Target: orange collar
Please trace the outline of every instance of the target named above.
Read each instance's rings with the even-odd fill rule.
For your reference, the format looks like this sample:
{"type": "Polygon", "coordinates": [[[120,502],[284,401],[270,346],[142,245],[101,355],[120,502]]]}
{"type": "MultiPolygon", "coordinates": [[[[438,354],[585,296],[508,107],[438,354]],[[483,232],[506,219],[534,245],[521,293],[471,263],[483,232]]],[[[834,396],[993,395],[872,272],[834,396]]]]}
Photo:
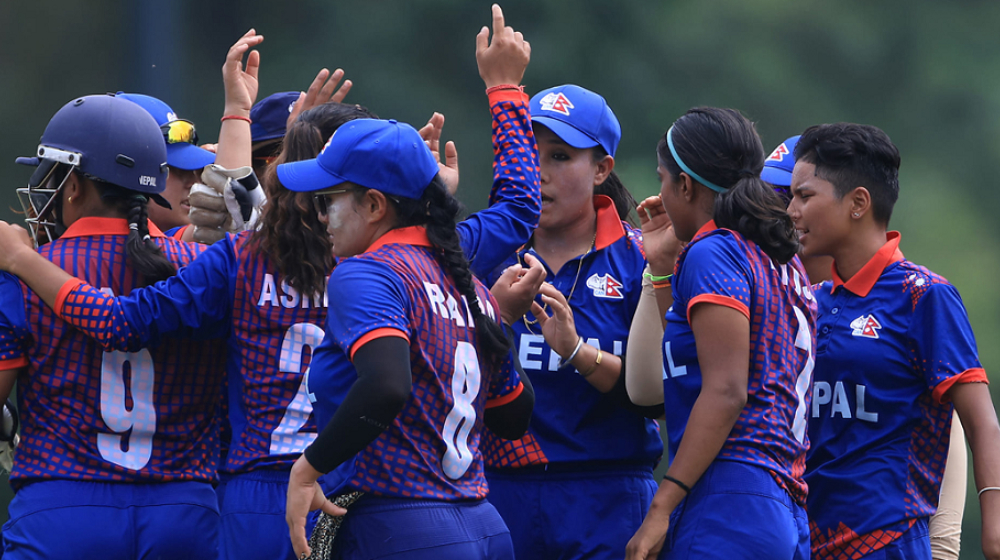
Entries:
{"type": "MultiPolygon", "coordinates": [[[[129,230],[127,220],[119,218],[89,217],[83,217],[78,219],[71,225],[67,229],[60,237],[61,239],[107,235],[129,235],[129,230]]],[[[152,221],[148,222],[149,233],[151,237],[166,237],[162,232],[152,221]]]]}
{"type": "Polygon", "coordinates": [[[702,227],[698,229],[696,233],[692,238],[693,239],[697,238],[701,235],[708,232],[718,229],[718,227],[713,219],[705,223],[702,227]]]}
{"type": "Polygon", "coordinates": [[[855,275],[845,282],[837,274],[835,263],[832,268],[833,285],[831,289],[831,294],[838,286],[843,286],[848,290],[862,298],[867,296],[885,269],[892,264],[904,260],[904,256],[898,248],[901,238],[900,232],[891,231],[886,234],[887,241],[877,252],[855,275]]]}
{"type": "Polygon", "coordinates": [[[426,228],[422,226],[412,226],[408,227],[390,230],[377,239],[364,253],[374,252],[386,244],[401,244],[430,247],[433,246],[427,236],[426,228]]]}
{"type": "Polygon", "coordinates": [[[596,230],[594,251],[600,250],[611,245],[619,239],[625,236],[625,231],[612,199],[604,195],[596,195],[593,197],[594,203],[594,207],[597,213],[596,222],[596,230]]]}

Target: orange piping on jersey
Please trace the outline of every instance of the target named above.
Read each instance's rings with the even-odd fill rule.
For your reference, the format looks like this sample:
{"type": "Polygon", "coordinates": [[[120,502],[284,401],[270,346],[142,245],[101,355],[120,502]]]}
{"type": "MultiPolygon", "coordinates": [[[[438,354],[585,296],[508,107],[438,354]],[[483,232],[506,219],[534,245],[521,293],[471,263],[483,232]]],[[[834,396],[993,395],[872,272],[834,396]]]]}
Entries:
{"type": "Polygon", "coordinates": [[[364,251],[366,253],[375,251],[387,244],[402,244],[419,246],[432,247],[432,243],[428,239],[425,227],[421,226],[412,226],[408,227],[390,230],[377,239],[370,247],[364,251]]]}
{"type": "Polygon", "coordinates": [[[933,391],[932,396],[937,403],[943,404],[951,400],[946,393],[955,385],[970,383],[983,383],[990,384],[984,368],[971,368],[959,374],[943,381],[937,385],[933,391]]]}
{"type": "Polygon", "coordinates": [[[493,399],[487,400],[484,408],[488,409],[501,406],[509,403],[513,401],[522,393],[524,388],[523,383],[519,383],[519,385],[509,394],[493,399]]]}
{"type": "Polygon", "coordinates": [[[901,237],[899,232],[891,231],[886,234],[887,241],[867,263],[851,278],[845,282],[840,277],[837,272],[835,262],[832,270],[833,282],[831,293],[839,286],[843,286],[848,290],[862,298],[867,296],[886,268],[896,262],[901,261],[905,258],[898,248],[901,237]]]}
{"type": "Polygon", "coordinates": [[[390,327],[385,327],[373,330],[360,337],[352,346],[350,353],[350,358],[352,361],[357,350],[367,343],[375,339],[386,337],[395,337],[402,338],[408,342],[410,340],[407,334],[398,329],[390,327]]]}
{"type": "Polygon", "coordinates": [[[692,238],[692,240],[703,234],[714,230],[719,229],[714,220],[710,220],[701,227],[700,227],[692,238]]]}
{"type": "Polygon", "coordinates": [[[593,205],[597,213],[596,222],[595,250],[600,250],[609,246],[619,239],[625,236],[625,231],[613,201],[610,197],[603,195],[595,195],[593,198],[593,205]]]}
{"type": "Polygon", "coordinates": [[[84,284],[84,282],[77,278],[71,278],[62,285],[57,293],[57,295],[53,309],[57,316],[62,316],[65,300],[72,291],[79,286],[84,284]]]}
{"type": "Polygon", "coordinates": [[[526,94],[518,90],[512,89],[506,89],[504,90],[498,90],[493,92],[488,95],[488,101],[490,105],[501,102],[507,101],[516,103],[520,102],[528,105],[530,99],[526,94]]]}
{"type": "Polygon", "coordinates": [[[690,325],[691,319],[691,313],[694,306],[700,303],[706,303],[718,305],[731,308],[737,310],[750,320],[750,315],[749,308],[744,304],[738,300],[732,297],[714,294],[701,294],[691,299],[687,308],[687,318],[690,325]]]}
{"type": "Polygon", "coordinates": [[[22,357],[4,360],[0,360],[0,371],[6,371],[20,368],[29,366],[29,362],[27,358],[22,356],[22,357]]]}
{"type": "MultiPolygon", "coordinates": [[[[129,229],[127,220],[119,218],[83,217],[75,221],[59,238],[69,238],[105,235],[129,235],[129,229]]],[[[161,230],[151,221],[148,224],[149,233],[151,237],[165,237],[161,230]]]]}

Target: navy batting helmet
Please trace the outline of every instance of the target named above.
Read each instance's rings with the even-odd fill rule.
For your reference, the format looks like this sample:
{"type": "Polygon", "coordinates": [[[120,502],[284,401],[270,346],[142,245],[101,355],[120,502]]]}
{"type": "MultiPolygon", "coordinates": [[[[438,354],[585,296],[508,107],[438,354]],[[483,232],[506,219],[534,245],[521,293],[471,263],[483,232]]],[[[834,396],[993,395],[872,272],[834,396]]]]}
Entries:
{"type": "Polygon", "coordinates": [[[64,105],[50,120],[42,136],[35,158],[18,158],[18,163],[38,166],[26,189],[17,189],[34,235],[43,226],[53,240],[63,227],[51,216],[56,196],[73,169],[77,169],[87,177],[147,195],[162,206],[169,207],[169,203],[159,195],[166,187],[167,169],[166,149],[162,133],[154,118],[135,103],[109,95],[93,95],[78,98],[64,105]]]}

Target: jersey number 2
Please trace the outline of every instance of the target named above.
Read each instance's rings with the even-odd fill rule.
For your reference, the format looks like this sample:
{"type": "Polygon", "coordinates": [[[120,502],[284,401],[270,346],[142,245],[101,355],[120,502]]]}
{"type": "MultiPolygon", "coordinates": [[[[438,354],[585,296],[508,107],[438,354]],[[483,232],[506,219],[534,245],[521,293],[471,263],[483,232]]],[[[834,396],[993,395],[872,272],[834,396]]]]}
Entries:
{"type": "Polygon", "coordinates": [[[455,371],[452,378],[452,389],[455,405],[446,418],[442,433],[447,448],[442,461],[442,467],[445,475],[454,480],[461,478],[467,472],[473,461],[473,455],[469,448],[469,437],[477,418],[474,402],[480,391],[481,373],[478,357],[475,347],[469,342],[461,341],[457,343],[455,358],[455,371]]]}
{"type": "Polygon", "coordinates": [[[99,433],[97,437],[98,450],[105,460],[131,470],[139,470],[149,462],[152,451],[152,442],[156,429],[156,411],[153,401],[153,392],[155,377],[153,361],[147,349],[135,353],[115,352],[105,352],[102,362],[100,403],[102,418],[113,433],[99,433]],[[131,394],[132,408],[127,407],[127,398],[131,394]],[[126,372],[131,378],[127,388],[125,380],[126,372]]]}
{"type": "MultiPolygon", "coordinates": [[[[269,450],[270,455],[299,454],[316,439],[317,433],[300,431],[306,424],[313,411],[311,396],[308,392],[308,384],[309,368],[307,368],[299,385],[296,395],[289,404],[279,424],[272,433],[269,450]]],[[[287,330],[282,343],[279,359],[279,370],[284,373],[300,374],[305,351],[308,346],[311,353],[324,339],[324,331],[313,323],[296,323],[287,330]]]]}

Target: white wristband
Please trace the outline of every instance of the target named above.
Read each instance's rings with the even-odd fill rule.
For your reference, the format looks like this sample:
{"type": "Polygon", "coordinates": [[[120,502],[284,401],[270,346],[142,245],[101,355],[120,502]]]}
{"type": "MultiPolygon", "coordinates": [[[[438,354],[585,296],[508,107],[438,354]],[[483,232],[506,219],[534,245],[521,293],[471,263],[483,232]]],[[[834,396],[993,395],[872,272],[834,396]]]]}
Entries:
{"type": "Polygon", "coordinates": [[[579,337],[575,348],[569,357],[561,361],[558,365],[558,369],[561,369],[570,363],[575,357],[578,353],[582,347],[583,343],[582,337],[579,337]]]}
{"type": "Polygon", "coordinates": [[[978,496],[981,496],[984,492],[993,490],[996,491],[1000,491],[1000,487],[984,487],[978,491],[978,496]]]}

